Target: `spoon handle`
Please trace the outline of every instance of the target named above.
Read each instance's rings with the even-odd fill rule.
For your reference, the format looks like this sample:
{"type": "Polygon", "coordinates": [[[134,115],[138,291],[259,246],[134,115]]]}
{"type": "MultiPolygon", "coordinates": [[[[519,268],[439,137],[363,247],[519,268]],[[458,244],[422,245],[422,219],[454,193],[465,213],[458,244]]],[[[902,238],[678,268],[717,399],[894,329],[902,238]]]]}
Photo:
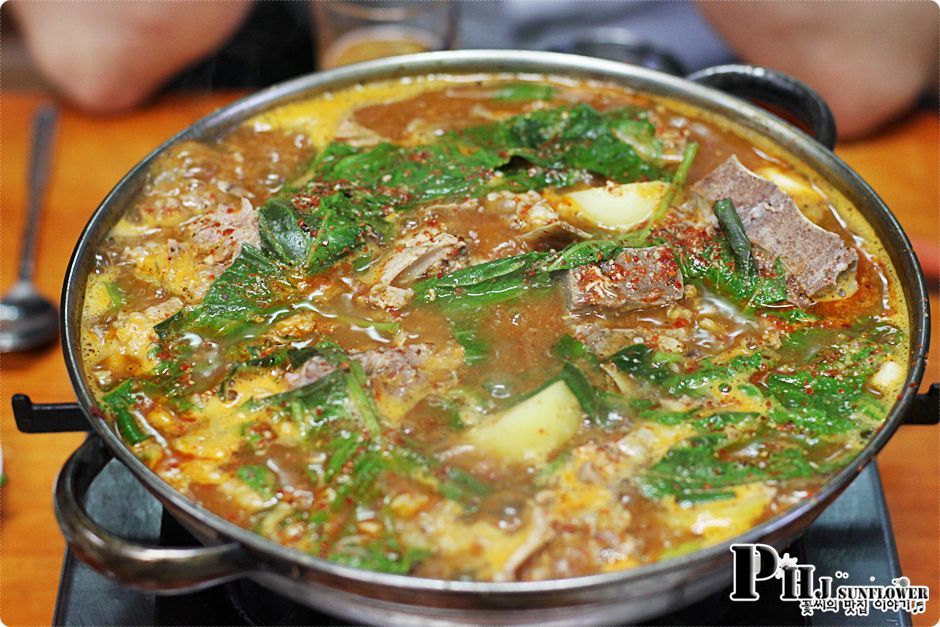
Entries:
{"type": "Polygon", "coordinates": [[[40,215],[48,182],[53,143],[58,117],[58,110],[54,104],[45,104],[40,107],[34,117],[31,156],[28,185],[29,201],[19,268],[19,281],[24,282],[31,281],[34,273],[40,215]]]}

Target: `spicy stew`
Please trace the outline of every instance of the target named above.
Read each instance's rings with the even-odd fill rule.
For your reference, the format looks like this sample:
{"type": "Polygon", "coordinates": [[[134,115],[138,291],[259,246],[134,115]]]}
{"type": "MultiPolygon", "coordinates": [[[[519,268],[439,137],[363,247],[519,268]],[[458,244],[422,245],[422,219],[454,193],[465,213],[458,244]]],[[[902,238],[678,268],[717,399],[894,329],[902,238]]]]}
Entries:
{"type": "Polygon", "coordinates": [[[370,84],[287,104],[252,118],[216,142],[177,142],[156,160],[138,197],[102,242],[86,288],[82,321],[83,358],[101,407],[129,448],[170,485],[214,512],[281,544],[333,561],[368,569],[438,578],[495,581],[563,578],[631,567],[687,553],[736,535],[807,498],[857,454],[880,428],[906,378],[907,314],[896,275],[872,230],[839,193],[779,148],[706,113],[609,84],[502,76],[433,76],[370,84]]]}

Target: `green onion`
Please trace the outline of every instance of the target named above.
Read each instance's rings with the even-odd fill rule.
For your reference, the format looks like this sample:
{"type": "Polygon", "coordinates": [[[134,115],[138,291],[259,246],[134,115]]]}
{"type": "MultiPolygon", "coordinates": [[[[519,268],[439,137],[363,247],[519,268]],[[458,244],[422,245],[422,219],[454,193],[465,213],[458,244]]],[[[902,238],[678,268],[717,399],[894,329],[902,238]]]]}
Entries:
{"type": "Polygon", "coordinates": [[[105,287],[111,302],[111,311],[116,311],[125,303],[125,295],[123,291],[116,283],[109,281],[105,281],[104,284],[105,287]]]}
{"type": "Polygon", "coordinates": [[[136,418],[128,411],[120,411],[117,415],[116,422],[120,433],[125,440],[132,445],[143,441],[151,437],[150,434],[146,433],[140,426],[136,418]]]}
{"type": "Polygon", "coordinates": [[[347,378],[347,384],[349,395],[356,405],[359,413],[370,432],[374,435],[380,434],[380,428],[379,413],[371,393],[366,391],[367,382],[366,377],[361,365],[356,360],[350,360],[347,378]]]}
{"type": "Polygon", "coordinates": [[[683,187],[699,147],[698,143],[694,142],[688,142],[684,151],[683,158],[673,177],[668,190],[661,200],[650,221],[647,227],[651,227],[662,219],[679,189],[683,187]]]}
{"type": "Polygon", "coordinates": [[[133,379],[127,379],[109,392],[101,399],[106,411],[114,419],[119,432],[125,441],[132,445],[139,443],[151,437],[140,425],[131,410],[137,402],[138,398],[133,389],[137,381],[133,379]]]}
{"type": "Polygon", "coordinates": [[[564,381],[576,398],[584,411],[592,421],[598,424],[606,424],[609,412],[607,404],[582,371],[576,366],[570,362],[565,362],[559,379],[564,381]]]}
{"type": "Polygon", "coordinates": [[[473,497],[478,497],[485,496],[491,492],[491,488],[472,475],[456,467],[452,467],[447,470],[446,475],[447,479],[439,485],[439,492],[447,499],[459,502],[473,501],[473,497]]]}
{"type": "Polygon", "coordinates": [[[362,444],[362,440],[356,436],[347,434],[331,441],[329,446],[333,450],[324,467],[324,477],[326,481],[330,481],[340,472],[343,467],[352,457],[357,448],[362,444]]]}
{"type": "Polygon", "coordinates": [[[669,208],[676,194],[684,185],[699,147],[697,142],[688,142],[683,153],[683,158],[678,167],[666,192],[644,228],[630,233],[621,239],[622,243],[629,246],[635,246],[645,242],[652,231],[654,225],[662,220],[669,208]]]}
{"type": "Polygon", "coordinates": [[[726,236],[736,261],[744,276],[748,280],[755,274],[756,270],[751,252],[751,244],[745,232],[743,224],[732,202],[728,197],[714,202],[713,210],[723,231],[726,236]]]}

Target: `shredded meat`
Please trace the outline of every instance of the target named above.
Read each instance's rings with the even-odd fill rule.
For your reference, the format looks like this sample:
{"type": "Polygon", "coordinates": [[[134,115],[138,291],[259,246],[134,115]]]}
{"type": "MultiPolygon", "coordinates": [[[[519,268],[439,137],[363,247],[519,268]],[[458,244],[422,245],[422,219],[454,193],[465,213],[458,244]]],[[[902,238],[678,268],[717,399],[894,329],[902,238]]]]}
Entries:
{"type": "Polygon", "coordinates": [[[384,388],[394,393],[401,393],[408,387],[416,383],[422,375],[420,370],[422,366],[433,354],[434,348],[426,343],[418,343],[404,346],[399,348],[382,348],[352,354],[353,358],[360,362],[367,376],[381,382],[384,388]]]}
{"type": "Polygon", "coordinates": [[[179,298],[171,297],[165,301],[147,308],[143,310],[143,315],[155,324],[162,322],[180,310],[184,304],[179,298]]]}
{"type": "Polygon", "coordinates": [[[550,249],[559,250],[575,242],[590,239],[590,234],[562,220],[558,220],[547,225],[538,227],[519,236],[519,239],[528,242],[539,249],[550,249]]]}
{"type": "Polygon", "coordinates": [[[260,239],[258,227],[258,215],[248,199],[242,198],[238,208],[231,206],[221,206],[192,220],[188,225],[194,245],[206,255],[205,263],[228,265],[240,251],[243,243],[260,246],[260,239]]]}
{"type": "Polygon", "coordinates": [[[351,118],[345,118],[338,126],[335,140],[344,142],[356,147],[373,146],[387,140],[374,131],[360,124],[351,118]]]}
{"type": "Polygon", "coordinates": [[[656,349],[677,353],[684,352],[685,344],[691,337],[690,327],[648,329],[644,327],[626,328],[609,327],[596,319],[582,321],[574,319],[569,327],[571,334],[599,356],[606,357],[631,344],[640,343],[656,349]]]}
{"type": "Polygon", "coordinates": [[[305,362],[300,368],[293,372],[289,372],[285,375],[285,379],[288,383],[290,389],[295,389],[312,383],[326,376],[337,368],[321,356],[314,356],[305,362]]]}
{"type": "MultiPolygon", "coordinates": [[[[427,359],[433,355],[434,348],[425,342],[398,347],[388,347],[350,353],[350,357],[360,363],[367,377],[380,383],[383,388],[394,393],[399,392],[416,383],[422,375],[420,369],[427,359]]],[[[314,382],[334,371],[335,367],[321,357],[315,356],[305,362],[301,368],[285,375],[291,390],[314,382]]]]}
{"type": "Polygon", "coordinates": [[[369,301],[378,306],[387,309],[398,309],[406,306],[413,296],[413,291],[406,286],[419,279],[433,275],[449,273],[463,266],[466,257],[467,247],[463,239],[447,232],[436,226],[423,226],[415,232],[402,238],[394,249],[380,263],[378,281],[370,288],[369,301]]]}
{"type": "Polygon", "coordinates": [[[519,568],[542,548],[553,537],[554,532],[551,526],[551,521],[541,507],[537,506],[532,511],[532,521],[529,527],[525,541],[512,552],[500,570],[494,577],[494,581],[517,581],[519,568]]]}
{"type": "Polygon", "coordinates": [[[790,300],[801,305],[807,304],[812,296],[826,288],[834,285],[840,275],[856,265],[858,254],[837,235],[814,224],[801,213],[793,199],[772,182],[757,175],[743,166],[733,155],[721,165],[692,187],[692,191],[710,205],[720,199],[729,198],[733,203],[751,243],[760,249],[755,255],[758,265],[770,269],[777,257],[781,259],[789,276],[790,300]]]}
{"type": "Polygon", "coordinates": [[[535,191],[528,191],[524,193],[503,192],[492,192],[486,196],[490,209],[507,216],[510,220],[509,227],[515,231],[528,231],[549,225],[559,220],[559,215],[543,196],[535,191]]]}

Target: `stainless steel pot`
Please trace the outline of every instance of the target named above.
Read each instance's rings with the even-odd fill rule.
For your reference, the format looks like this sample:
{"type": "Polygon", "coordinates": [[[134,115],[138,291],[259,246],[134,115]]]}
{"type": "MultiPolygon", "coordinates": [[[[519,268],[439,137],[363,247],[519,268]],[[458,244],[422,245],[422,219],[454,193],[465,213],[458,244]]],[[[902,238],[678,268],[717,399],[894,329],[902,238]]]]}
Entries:
{"type": "Polygon", "coordinates": [[[904,420],[929,422],[936,417],[937,387],[929,397],[915,395],[924,370],[929,331],[929,312],[924,279],[907,237],[888,208],[865,182],[830,151],[836,137],[831,115],[824,102],[804,84],[775,72],[750,66],[725,66],[700,72],[686,80],[620,63],[553,53],[498,51],[461,51],[391,58],[311,75],[272,87],[217,111],[183,131],[148,156],[122,179],[92,216],[75,249],[65,280],[62,302],[62,335],[66,362],[78,400],[77,406],[33,405],[24,395],[13,398],[17,422],[26,431],[49,431],[86,425],[93,433],[62,469],[55,491],[55,509],[63,532],[74,552],[93,567],[135,587],[166,593],[189,591],[244,576],[295,600],[356,622],[594,623],[633,622],[687,605],[731,583],[730,542],[763,542],[782,548],[795,539],[878,452],[904,420]],[[832,478],[810,499],[727,542],[663,562],[624,571],[571,579],[534,582],[491,583],[435,580],[371,572],[336,564],[281,546],[225,520],[177,492],[144,465],[126,448],[102,416],[90,391],[79,347],[79,325],[85,286],[100,241],[128,207],[156,156],[180,140],[216,138],[257,112],[320,93],[367,81],[437,73],[510,72],[549,74],[611,81],[642,92],[666,96],[724,116],[778,143],[822,175],[860,209],[880,237],[900,275],[910,311],[911,346],[908,382],[885,424],[853,464],[832,478]],[[82,508],[83,496],[94,477],[113,456],[127,467],[204,546],[196,548],[159,548],[142,546],[113,536],[89,518],[82,508]],[[770,113],[708,85],[773,104],[790,112],[816,135],[816,140],[770,113]]]}

